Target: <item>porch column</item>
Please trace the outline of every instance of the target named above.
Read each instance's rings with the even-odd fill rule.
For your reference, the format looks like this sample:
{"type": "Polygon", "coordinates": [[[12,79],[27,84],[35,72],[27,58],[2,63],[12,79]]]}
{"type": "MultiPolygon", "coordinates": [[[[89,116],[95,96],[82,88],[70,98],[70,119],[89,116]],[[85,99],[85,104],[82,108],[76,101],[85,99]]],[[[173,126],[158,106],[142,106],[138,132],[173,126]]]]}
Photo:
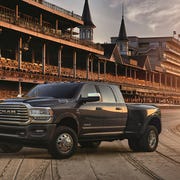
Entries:
{"type": "Polygon", "coordinates": [[[19,38],[18,47],[18,70],[21,70],[22,60],[22,37],[19,38]]]}
{"type": "Polygon", "coordinates": [[[45,69],[46,63],[46,43],[43,43],[42,52],[42,70],[43,74],[45,74],[46,68],[45,69]]]}
{"type": "Polygon", "coordinates": [[[20,80],[19,79],[18,90],[18,95],[20,95],[21,97],[22,93],[22,85],[20,80]]]}
{"type": "Polygon", "coordinates": [[[170,79],[170,85],[172,89],[173,87],[173,76],[171,74],[170,79]]]}
{"type": "Polygon", "coordinates": [[[149,73],[149,81],[152,82],[151,77],[151,73],[149,73]]]}
{"type": "Polygon", "coordinates": [[[134,71],[134,79],[138,78],[137,77],[137,73],[135,69],[134,71]]]}
{"type": "Polygon", "coordinates": [[[155,75],[153,71],[152,73],[152,81],[153,85],[155,81],[155,75]]]}
{"type": "Polygon", "coordinates": [[[100,61],[98,61],[98,80],[100,80],[100,72],[101,68],[100,65],[100,61]]]}
{"type": "Polygon", "coordinates": [[[62,67],[61,69],[62,61],[62,54],[63,46],[60,46],[58,50],[58,75],[60,78],[62,71],[62,67]]]}
{"type": "Polygon", "coordinates": [[[119,64],[115,63],[115,75],[117,78],[117,69],[118,65],[119,64]]]}
{"type": "Polygon", "coordinates": [[[128,71],[127,67],[125,67],[125,76],[126,78],[128,74],[127,70],[128,71]]]}
{"type": "Polygon", "coordinates": [[[19,15],[19,7],[20,6],[16,5],[16,9],[15,16],[16,21],[17,21],[19,17],[18,13],[19,15]]]}
{"type": "Polygon", "coordinates": [[[167,88],[167,75],[165,73],[165,88],[167,88]]]}
{"type": "Polygon", "coordinates": [[[148,78],[148,74],[147,73],[149,72],[146,71],[145,81],[147,82],[148,78]]]}
{"type": "Polygon", "coordinates": [[[40,26],[44,25],[43,24],[43,16],[44,15],[40,14],[40,26]]]}
{"type": "Polygon", "coordinates": [[[94,64],[93,59],[91,59],[91,72],[92,74],[94,70],[93,67],[93,62],[94,64]]]}
{"type": "Polygon", "coordinates": [[[178,77],[175,77],[175,87],[177,91],[178,85],[178,77]]]}
{"type": "Polygon", "coordinates": [[[77,62],[76,56],[77,54],[75,49],[73,52],[73,77],[76,78],[76,60],[77,62]]]}
{"type": "Polygon", "coordinates": [[[36,51],[32,50],[32,63],[35,63],[35,52],[36,51]]]}
{"type": "Polygon", "coordinates": [[[147,84],[148,78],[148,72],[146,70],[145,75],[145,84],[147,84]]]}
{"type": "Polygon", "coordinates": [[[159,86],[163,85],[162,84],[162,75],[163,74],[159,73],[159,86]]]}
{"type": "Polygon", "coordinates": [[[74,28],[71,28],[70,31],[71,38],[73,36],[73,32],[74,28]]]}
{"type": "Polygon", "coordinates": [[[89,77],[89,72],[90,62],[90,58],[89,60],[90,56],[88,53],[86,60],[86,78],[88,81],[89,77]]]}
{"type": "Polygon", "coordinates": [[[106,71],[107,71],[106,67],[107,61],[104,61],[104,77],[106,80],[106,71]]]}
{"type": "Polygon", "coordinates": [[[56,18],[56,28],[55,26],[56,34],[58,30],[58,26],[59,22],[56,18]]]}
{"type": "Polygon", "coordinates": [[[130,66],[130,78],[132,78],[132,68],[130,66]]]}

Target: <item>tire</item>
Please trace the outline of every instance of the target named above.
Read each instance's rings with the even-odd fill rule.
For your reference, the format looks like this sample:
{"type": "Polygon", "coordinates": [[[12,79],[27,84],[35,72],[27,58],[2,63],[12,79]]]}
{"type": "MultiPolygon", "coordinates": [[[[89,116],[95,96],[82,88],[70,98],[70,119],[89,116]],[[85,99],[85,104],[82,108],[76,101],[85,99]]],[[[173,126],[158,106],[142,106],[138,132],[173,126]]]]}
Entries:
{"type": "Polygon", "coordinates": [[[16,153],[20,151],[23,147],[22,145],[14,144],[6,143],[2,143],[4,144],[0,144],[0,150],[1,148],[2,152],[7,153],[16,153]]]}
{"type": "Polygon", "coordinates": [[[101,141],[91,141],[93,142],[89,141],[87,142],[81,142],[79,143],[82,148],[98,148],[100,145],[101,141]]]}
{"type": "Polygon", "coordinates": [[[129,138],[128,140],[128,144],[131,150],[136,152],[141,151],[139,143],[139,139],[135,138],[129,138]]]}
{"type": "Polygon", "coordinates": [[[64,126],[57,128],[52,140],[49,146],[49,151],[54,158],[59,159],[63,159],[67,158],[71,156],[76,152],[77,148],[77,142],[78,144],[77,136],[74,130],[68,127],[64,126]]]}
{"type": "Polygon", "coordinates": [[[147,152],[152,152],[156,150],[158,143],[159,139],[158,136],[158,132],[156,128],[157,127],[152,126],[148,126],[144,134],[141,138],[139,142],[140,147],[142,151],[147,152]]]}

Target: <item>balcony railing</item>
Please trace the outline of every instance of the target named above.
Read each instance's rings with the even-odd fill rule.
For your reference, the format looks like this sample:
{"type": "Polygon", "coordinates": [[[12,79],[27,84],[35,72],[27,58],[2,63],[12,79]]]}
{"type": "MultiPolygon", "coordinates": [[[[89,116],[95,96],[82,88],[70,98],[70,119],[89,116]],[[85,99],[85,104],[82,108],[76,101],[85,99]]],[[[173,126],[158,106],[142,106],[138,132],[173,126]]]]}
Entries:
{"type": "Polygon", "coordinates": [[[49,23],[45,21],[44,20],[42,25],[41,26],[39,22],[41,22],[36,18],[34,18],[25,14],[19,13],[19,16],[17,20],[15,16],[15,11],[8,8],[7,8],[0,6],[0,20],[3,21],[16,25],[20,27],[26,28],[33,31],[47,35],[57,38],[62,39],[75,43],[79,45],[83,45],[88,47],[97,49],[103,51],[103,49],[100,44],[95,44],[95,43],[83,40],[78,39],[80,38],[74,37],[69,33],[62,33],[61,30],[55,30],[50,23],[49,23]]]}
{"type": "Polygon", "coordinates": [[[60,7],[45,1],[44,0],[40,1],[36,0],[31,0],[37,2],[46,6],[52,9],[56,10],[65,14],[76,18],[80,20],[82,19],[80,15],[74,14],[73,11],[69,11],[60,7]]]}
{"type": "MultiPolygon", "coordinates": [[[[30,78],[31,81],[40,82],[38,83],[45,81],[59,81],[60,79],[58,76],[58,67],[56,66],[46,64],[45,69],[45,75],[42,74],[42,64],[40,64],[22,61],[21,69],[19,72],[18,67],[18,61],[4,58],[0,58],[0,69],[2,69],[5,74],[0,74],[2,78],[3,77],[8,77],[8,76],[16,79],[17,78],[24,78],[27,82],[30,78]],[[11,73],[15,73],[15,75],[13,74],[11,73]]],[[[99,76],[97,72],[89,72],[89,80],[98,81],[103,81],[114,82],[119,84],[120,83],[123,85],[129,85],[132,89],[137,90],[135,89],[140,88],[158,91],[164,92],[162,91],[176,92],[180,93],[180,88],[176,88],[168,86],[163,85],[165,84],[160,83],[142,80],[138,79],[134,79],[130,77],[120,76],[121,75],[116,76],[112,74],[99,74],[99,76]]],[[[74,78],[73,73],[73,69],[71,68],[62,67],[61,70],[61,76],[68,79],[71,78],[75,79],[74,78]]],[[[81,69],[77,69],[76,74],[76,79],[85,80],[86,80],[86,76],[87,74],[86,70],[81,69]]]]}

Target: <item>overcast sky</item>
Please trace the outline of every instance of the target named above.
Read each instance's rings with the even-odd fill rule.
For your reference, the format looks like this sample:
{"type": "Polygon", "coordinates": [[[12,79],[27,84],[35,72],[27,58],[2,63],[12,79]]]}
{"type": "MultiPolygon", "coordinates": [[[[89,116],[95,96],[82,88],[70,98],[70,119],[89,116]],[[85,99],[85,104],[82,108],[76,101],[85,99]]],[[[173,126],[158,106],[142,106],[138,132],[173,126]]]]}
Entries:
{"type": "MultiPolygon", "coordinates": [[[[124,1],[125,11],[125,21],[127,33],[130,36],[148,37],[151,36],[172,36],[174,31],[176,31],[177,35],[180,34],[180,0],[89,0],[89,4],[91,12],[92,19],[97,28],[94,31],[94,42],[110,42],[110,37],[117,36],[119,32],[122,14],[122,4],[124,1]]],[[[77,14],[82,15],[83,8],[85,0],[45,0],[73,12],[77,14]]]]}

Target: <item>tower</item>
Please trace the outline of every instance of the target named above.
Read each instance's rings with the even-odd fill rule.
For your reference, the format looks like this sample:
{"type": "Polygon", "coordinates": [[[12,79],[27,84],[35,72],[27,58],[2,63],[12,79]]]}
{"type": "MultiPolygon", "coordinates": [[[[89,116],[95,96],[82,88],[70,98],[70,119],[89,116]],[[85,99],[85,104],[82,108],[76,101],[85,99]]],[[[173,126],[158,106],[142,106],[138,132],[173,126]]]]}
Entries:
{"type": "Polygon", "coordinates": [[[85,0],[85,1],[82,17],[83,22],[84,20],[84,25],[78,28],[80,28],[80,39],[83,40],[93,41],[93,29],[96,27],[92,21],[91,14],[90,12],[88,0],[85,0]]]}
{"type": "Polygon", "coordinates": [[[120,28],[119,35],[116,42],[119,48],[121,54],[124,55],[128,55],[128,39],[127,37],[125,24],[124,19],[124,6],[122,6],[122,17],[121,24],[120,28]]]}

